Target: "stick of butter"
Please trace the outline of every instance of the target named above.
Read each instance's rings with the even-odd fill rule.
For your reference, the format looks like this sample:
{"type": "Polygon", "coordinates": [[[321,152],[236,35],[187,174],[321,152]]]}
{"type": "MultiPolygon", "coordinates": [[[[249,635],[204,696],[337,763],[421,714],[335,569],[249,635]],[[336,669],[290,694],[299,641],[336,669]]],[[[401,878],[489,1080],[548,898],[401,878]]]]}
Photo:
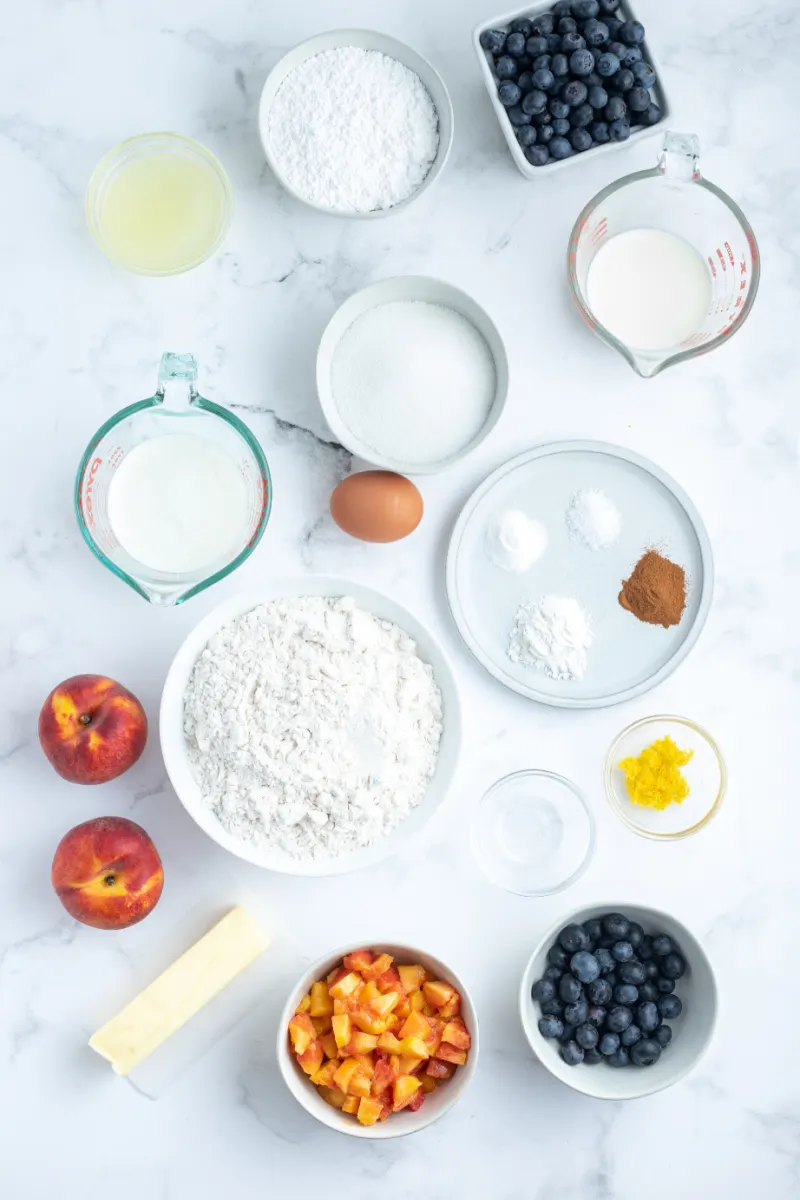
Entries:
{"type": "Polygon", "coordinates": [[[115,1072],[124,1077],[195,1015],[259,957],[269,945],[269,939],[255,920],[244,908],[238,906],[233,909],[117,1015],[98,1030],[89,1040],[89,1046],[110,1062],[115,1072]]]}

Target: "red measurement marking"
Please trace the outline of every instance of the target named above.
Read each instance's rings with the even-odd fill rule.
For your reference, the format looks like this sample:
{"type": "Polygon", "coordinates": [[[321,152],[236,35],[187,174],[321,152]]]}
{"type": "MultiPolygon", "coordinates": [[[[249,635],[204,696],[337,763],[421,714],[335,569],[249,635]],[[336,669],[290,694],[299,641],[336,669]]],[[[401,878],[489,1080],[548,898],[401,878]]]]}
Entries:
{"type": "Polygon", "coordinates": [[[592,242],[596,245],[606,236],[608,225],[606,218],[602,218],[593,229],[591,237],[592,242]]]}
{"type": "Polygon", "coordinates": [[[728,269],[724,257],[720,248],[716,248],[716,254],[721,266],[724,273],[728,269]]]}
{"type": "Polygon", "coordinates": [[[94,484],[97,473],[104,460],[98,457],[92,461],[89,471],[83,503],[85,518],[88,525],[94,527],[95,523],[95,518],[93,504],[93,498],[94,484]]]}
{"type": "Polygon", "coordinates": [[[716,268],[712,256],[709,255],[707,259],[711,273],[713,278],[716,278],[716,268]]]}
{"type": "Polygon", "coordinates": [[[746,275],[747,271],[747,265],[746,260],[740,260],[740,275],[746,275]]]}
{"type": "Polygon", "coordinates": [[[733,265],[735,260],[730,244],[727,241],[723,244],[727,252],[730,263],[733,265]]]}
{"type": "Polygon", "coordinates": [[[759,260],[759,254],[753,233],[749,231],[746,236],[752,259],[754,264],[757,264],[759,260]]]}
{"type": "Polygon", "coordinates": [[[743,301],[743,296],[738,296],[735,302],[735,307],[738,308],[742,305],[743,301]]]}

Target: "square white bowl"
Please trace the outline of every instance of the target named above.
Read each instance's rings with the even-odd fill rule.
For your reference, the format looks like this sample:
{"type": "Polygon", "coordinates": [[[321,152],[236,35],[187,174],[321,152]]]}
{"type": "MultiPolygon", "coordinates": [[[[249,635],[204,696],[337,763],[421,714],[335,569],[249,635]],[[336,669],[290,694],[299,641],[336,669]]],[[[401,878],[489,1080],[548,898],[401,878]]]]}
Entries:
{"type": "Polygon", "coordinates": [[[583,908],[566,914],[552,926],[538,944],[524,972],[519,995],[520,1014],[524,1032],[537,1058],[552,1075],[575,1090],[598,1099],[625,1100],[652,1094],[675,1084],[693,1069],[704,1055],[712,1039],[717,1017],[717,988],[711,964],[697,939],[682,923],[660,910],[624,902],[612,902],[583,908]],[[558,1041],[544,1038],[537,1027],[541,1009],[531,996],[532,984],[542,977],[548,964],[547,954],[562,929],[572,922],[579,923],[617,911],[642,925],[646,935],[664,933],[673,938],[687,963],[686,973],[677,983],[676,991],[683,1003],[682,1015],[668,1023],[674,1032],[672,1040],[654,1066],[611,1068],[605,1064],[569,1066],[561,1058],[558,1041]]]}
{"type": "MultiPolygon", "coordinates": [[[[527,179],[536,179],[589,158],[619,150],[662,132],[671,116],[671,105],[663,84],[663,75],[659,64],[654,59],[648,39],[642,45],[643,58],[652,65],[656,73],[656,85],[651,91],[662,109],[662,117],[654,126],[635,126],[628,141],[592,146],[588,151],[573,154],[567,159],[548,161],[543,167],[536,167],[528,162],[515,135],[515,130],[497,96],[497,80],[487,57],[487,53],[480,44],[480,36],[486,30],[506,27],[516,18],[537,16],[551,11],[554,0],[547,3],[539,3],[510,11],[480,23],[473,32],[473,44],[483,79],[493,108],[517,168],[527,179]]],[[[638,20],[637,16],[628,0],[623,0],[618,13],[627,19],[638,20]]]]}
{"type": "Polygon", "coordinates": [[[308,969],[291,991],[281,1015],[277,1035],[277,1057],[282,1076],[289,1090],[303,1108],[323,1124],[337,1132],[360,1138],[384,1140],[405,1136],[431,1125],[452,1108],[472,1080],[476,1071],[479,1045],[478,1020],[471,997],[462,979],[449,967],[437,958],[417,948],[402,944],[372,941],[368,940],[350,944],[320,959],[308,969]],[[462,1017],[472,1038],[472,1042],[465,1066],[457,1068],[453,1076],[427,1097],[417,1113],[403,1110],[372,1126],[360,1125],[353,1115],[343,1113],[325,1102],[299,1065],[289,1043],[288,1024],[303,996],[309,991],[311,984],[323,978],[340,963],[344,955],[363,947],[389,953],[396,959],[410,963],[420,963],[437,979],[451,983],[462,996],[462,1017]]]}

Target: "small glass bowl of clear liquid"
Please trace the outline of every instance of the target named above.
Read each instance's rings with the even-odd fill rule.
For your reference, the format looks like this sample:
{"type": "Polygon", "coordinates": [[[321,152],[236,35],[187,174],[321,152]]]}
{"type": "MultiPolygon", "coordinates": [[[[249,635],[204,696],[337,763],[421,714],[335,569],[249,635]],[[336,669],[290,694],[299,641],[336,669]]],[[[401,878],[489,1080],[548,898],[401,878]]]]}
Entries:
{"type": "Polygon", "coordinates": [[[565,890],[583,875],[594,853],[595,839],[594,821],[585,799],[577,787],[564,777],[543,770],[523,770],[500,779],[482,797],[473,816],[471,834],[473,852],[484,874],[494,883],[505,890],[528,897],[546,896],[565,890]]]}

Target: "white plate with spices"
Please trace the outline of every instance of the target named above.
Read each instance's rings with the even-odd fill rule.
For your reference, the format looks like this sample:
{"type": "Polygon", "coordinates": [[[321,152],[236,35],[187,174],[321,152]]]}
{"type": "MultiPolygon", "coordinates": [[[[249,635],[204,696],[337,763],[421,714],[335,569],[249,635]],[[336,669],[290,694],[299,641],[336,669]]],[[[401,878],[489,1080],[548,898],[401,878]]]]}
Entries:
{"type": "Polygon", "coordinates": [[[574,709],[610,706],[647,692],[668,677],[692,649],[708,616],[713,590],[713,562],[710,540],[696,507],[675,481],[653,463],[621,447],[591,441],[569,441],[542,446],[521,455],[499,468],[478,488],[459,515],[450,543],[445,574],[451,613],[469,650],[496,679],[520,694],[549,705],[574,709]],[[553,678],[545,670],[508,658],[511,635],[520,606],[549,596],[576,601],[588,618],[591,638],[585,652],[585,667],[570,678],[553,678]],[[685,570],[686,604],[678,624],[666,628],[640,620],[619,604],[620,589],[647,550],[653,549],[685,570]],[[549,539],[542,555],[525,571],[511,571],[496,565],[489,552],[490,539],[502,515],[516,509],[546,527],[549,539]],[[574,496],[589,490],[602,493],[620,514],[618,538],[607,548],[593,549],[568,529],[566,516],[574,496]]]}

